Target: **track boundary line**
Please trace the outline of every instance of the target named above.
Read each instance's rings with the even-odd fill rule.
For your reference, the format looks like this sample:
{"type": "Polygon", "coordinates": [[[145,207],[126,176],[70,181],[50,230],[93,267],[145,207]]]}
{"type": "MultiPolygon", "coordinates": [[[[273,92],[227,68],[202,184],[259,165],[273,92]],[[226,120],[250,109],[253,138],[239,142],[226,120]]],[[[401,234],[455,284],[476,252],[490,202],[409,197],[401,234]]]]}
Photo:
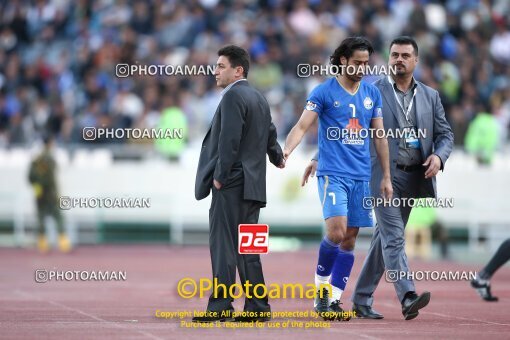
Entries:
{"type": "Polygon", "coordinates": [[[471,321],[475,321],[485,323],[492,325],[509,326],[510,326],[510,324],[499,323],[495,322],[482,320],[469,318],[453,316],[440,313],[432,312],[421,312],[420,310],[420,313],[429,314],[435,315],[443,317],[448,317],[457,319],[462,320],[471,321]]]}
{"type": "MultiPolygon", "coordinates": [[[[102,323],[110,324],[118,328],[126,330],[131,330],[116,322],[105,320],[101,318],[85,312],[76,308],[70,307],[55,301],[44,299],[34,295],[18,289],[16,289],[14,293],[24,297],[34,299],[39,301],[48,303],[66,310],[74,312],[90,318],[102,323]]],[[[163,338],[158,337],[148,332],[140,330],[135,330],[136,332],[154,340],[163,340],[163,338]]]]}
{"type": "Polygon", "coordinates": [[[351,331],[339,328],[329,328],[329,331],[336,332],[341,332],[344,334],[355,335],[353,336],[359,337],[364,339],[373,340],[377,340],[382,339],[377,337],[376,337],[358,332],[351,331]]]}
{"type": "MultiPolygon", "coordinates": [[[[510,326],[510,324],[499,323],[490,321],[462,317],[444,314],[435,312],[423,311],[420,310],[420,314],[427,314],[434,315],[442,317],[458,319],[458,320],[473,321],[484,323],[491,325],[510,326]]],[[[380,305],[383,305],[387,307],[393,307],[396,305],[386,302],[381,302],[380,305]]]]}

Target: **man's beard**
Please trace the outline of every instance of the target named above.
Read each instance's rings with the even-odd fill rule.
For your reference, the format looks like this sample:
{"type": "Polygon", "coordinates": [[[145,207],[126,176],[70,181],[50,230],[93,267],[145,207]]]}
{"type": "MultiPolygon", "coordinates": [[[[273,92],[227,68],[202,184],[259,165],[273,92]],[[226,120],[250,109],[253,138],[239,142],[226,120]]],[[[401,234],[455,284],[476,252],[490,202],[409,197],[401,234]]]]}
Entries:
{"type": "Polygon", "coordinates": [[[395,75],[400,75],[398,76],[405,75],[407,72],[407,70],[405,66],[401,64],[396,64],[392,67],[395,69],[395,75]]]}

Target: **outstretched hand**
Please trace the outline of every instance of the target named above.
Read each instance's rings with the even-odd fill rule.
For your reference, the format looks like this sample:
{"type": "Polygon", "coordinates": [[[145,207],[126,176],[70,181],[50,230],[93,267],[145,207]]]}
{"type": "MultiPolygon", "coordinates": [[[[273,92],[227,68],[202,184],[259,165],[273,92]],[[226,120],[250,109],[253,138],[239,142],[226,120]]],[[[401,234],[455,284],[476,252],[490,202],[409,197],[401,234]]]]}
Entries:
{"type": "Polygon", "coordinates": [[[279,165],[276,166],[281,169],[285,168],[286,161],[285,158],[282,158],[282,159],[279,165]]]}
{"type": "Polygon", "coordinates": [[[291,151],[286,148],[284,148],[283,153],[283,157],[285,161],[289,158],[291,151]]]}

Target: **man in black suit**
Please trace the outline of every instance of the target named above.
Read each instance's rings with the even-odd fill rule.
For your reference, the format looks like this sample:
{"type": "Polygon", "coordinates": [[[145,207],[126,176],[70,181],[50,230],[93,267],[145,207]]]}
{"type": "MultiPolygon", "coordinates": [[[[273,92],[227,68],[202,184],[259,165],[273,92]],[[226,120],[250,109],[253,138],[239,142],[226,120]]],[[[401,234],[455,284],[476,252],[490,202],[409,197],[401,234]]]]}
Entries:
{"type": "MultiPolygon", "coordinates": [[[[207,197],[212,188],[212,201],[209,215],[210,231],[209,239],[213,277],[217,279],[218,284],[225,284],[226,290],[220,286],[215,297],[214,290],[209,299],[207,311],[216,312],[192,319],[196,322],[226,321],[233,310],[232,302],[233,298],[229,295],[230,287],[235,283],[237,266],[242,285],[249,281],[251,287],[261,284],[265,284],[259,254],[242,255],[238,253],[238,224],[258,224],[260,208],[266,205],[266,152],[272,164],[282,169],[285,164],[281,148],[277,141],[276,129],[272,122],[269,105],[264,97],[248,83],[249,55],[244,49],[231,45],[219,50],[215,74],[217,85],[223,88],[221,100],[202,145],[195,185],[195,196],[198,201],[207,197]]],[[[270,312],[269,298],[255,298],[252,289],[245,292],[246,296],[244,310],[252,312],[270,312]]],[[[256,317],[248,319],[244,318],[235,318],[239,321],[268,320],[256,317]]],[[[257,289],[256,296],[263,295],[263,289],[257,289]]]]}

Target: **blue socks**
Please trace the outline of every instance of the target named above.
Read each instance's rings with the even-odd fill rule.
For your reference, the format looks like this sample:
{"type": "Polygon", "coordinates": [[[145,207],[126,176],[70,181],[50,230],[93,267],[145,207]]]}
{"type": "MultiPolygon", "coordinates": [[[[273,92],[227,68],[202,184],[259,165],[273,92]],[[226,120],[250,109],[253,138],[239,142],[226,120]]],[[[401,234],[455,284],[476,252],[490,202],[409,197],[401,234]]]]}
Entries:
{"type": "Polygon", "coordinates": [[[354,256],[353,251],[347,251],[340,249],[333,267],[331,281],[331,285],[339,288],[344,291],[353,266],[354,262],[354,256]]]}
{"type": "Polygon", "coordinates": [[[323,277],[330,277],[334,265],[339,253],[338,245],[329,240],[326,236],[325,236],[320,245],[319,254],[318,264],[316,270],[316,275],[323,277]]]}
{"type": "Polygon", "coordinates": [[[349,277],[354,263],[354,256],[353,251],[346,251],[339,248],[339,246],[331,241],[325,236],[320,245],[319,254],[319,258],[315,276],[315,284],[318,289],[321,284],[326,284],[330,283],[332,287],[332,293],[330,297],[330,303],[336,300],[340,300],[342,293],[345,289],[349,277]]]}

